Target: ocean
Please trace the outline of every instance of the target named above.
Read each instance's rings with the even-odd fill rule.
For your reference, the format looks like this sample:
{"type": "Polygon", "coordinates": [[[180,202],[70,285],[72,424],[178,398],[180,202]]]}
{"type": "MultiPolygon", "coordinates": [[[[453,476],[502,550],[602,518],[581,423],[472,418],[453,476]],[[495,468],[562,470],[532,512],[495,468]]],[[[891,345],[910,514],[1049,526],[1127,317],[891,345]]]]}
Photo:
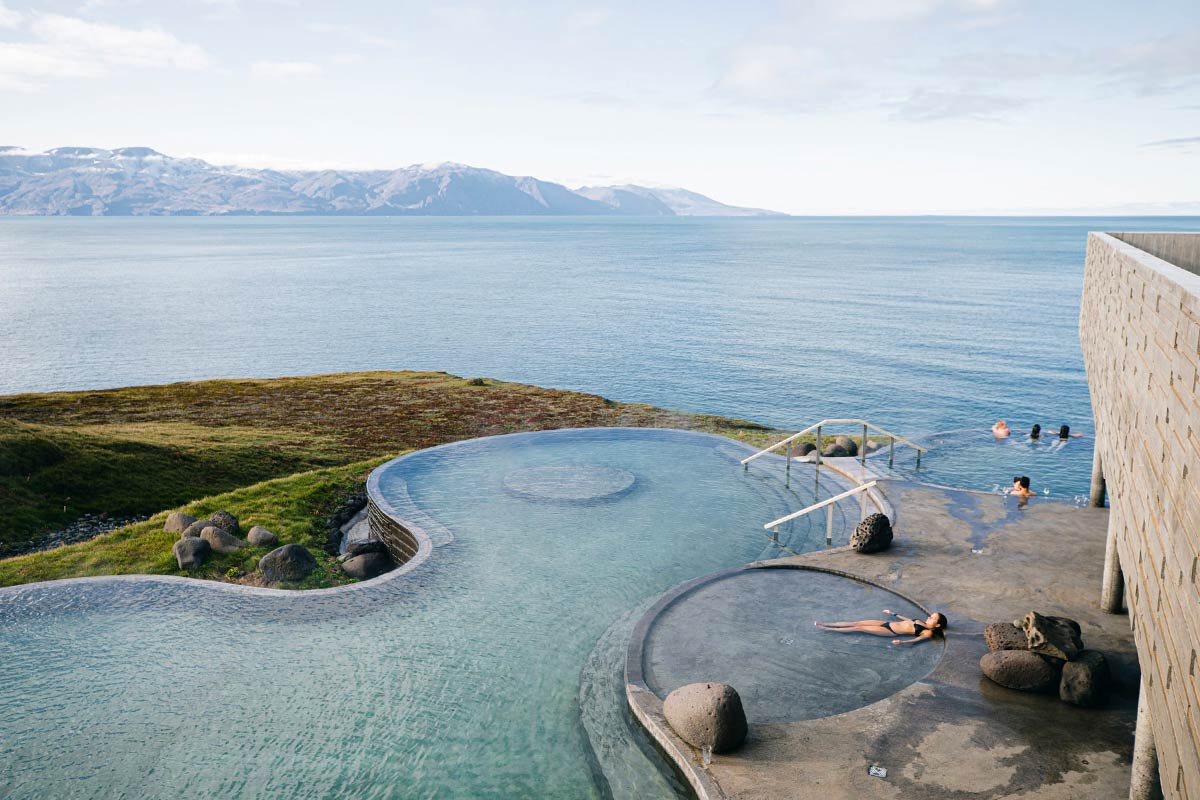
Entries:
{"type": "Polygon", "coordinates": [[[1066,423],[1086,433],[1093,422],[1076,327],[1086,238],[1090,230],[1198,230],[1200,218],[580,218],[0,218],[0,393],[102,388],[222,377],[260,377],[372,369],[438,370],[596,393],[614,399],[726,415],[794,429],[826,417],[863,417],[902,434],[984,427],[1003,416],[1017,429],[1066,423]]]}

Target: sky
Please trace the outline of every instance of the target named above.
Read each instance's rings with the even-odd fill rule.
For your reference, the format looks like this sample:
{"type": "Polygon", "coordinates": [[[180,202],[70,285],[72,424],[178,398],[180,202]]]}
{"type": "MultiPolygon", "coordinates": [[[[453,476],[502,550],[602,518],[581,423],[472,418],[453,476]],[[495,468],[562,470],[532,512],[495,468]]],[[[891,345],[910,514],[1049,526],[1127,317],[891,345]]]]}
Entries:
{"type": "Polygon", "coordinates": [[[283,168],[392,168],[416,163],[453,161],[580,186],[631,182],[688,187],[725,202],[803,214],[1200,212],[1200,1],[822,0],[715,2],[376,2],[285,0],[0,0],[0,144],[39,150],[60,146],[143,146],[220,163],[283,168]]]}

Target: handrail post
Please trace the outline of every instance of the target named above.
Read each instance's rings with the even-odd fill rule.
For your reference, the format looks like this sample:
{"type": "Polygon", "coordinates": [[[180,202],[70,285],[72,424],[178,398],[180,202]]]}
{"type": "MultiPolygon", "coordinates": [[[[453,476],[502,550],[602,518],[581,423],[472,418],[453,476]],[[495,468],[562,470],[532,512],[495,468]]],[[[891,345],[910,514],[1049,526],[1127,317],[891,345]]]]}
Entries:
{"type": "Polygon", "coordinates": [[[861,459],[860,461],[861,465],[865,466],[867,451],[868,427],[864,422],[861,450],[860,455],[861,459]]]}
{"type": "Polygon", "coordinates": [[[818,462],[819,464],[822,447],[821,448],[822,436],[822,429],[819,424],[816,429],[816,447],[818,455],[818,462]]]}
{"type": "Polygon", "coordinates": [[[889,469],[894,466],[894,451],[895,437],[889,437],[889,469]]]}
{"type": "Polygon", "coordinates": [[[860,501],[860,521],[866,518],[867,514],[866,512],[867,506],[867,496],[868,492],[865,490],[859,493],[860,501]]]}
{"type": "Polygon", "coordinates": [[[786,450],[786,472],[790,477],[790,470],[792,455],[792,446],[791,442],[788,442],[786,450]]]}
{"type": "Polygon", "coordinates": [[[827,545],[832,545],[833,515],[834,504],[831,503],[827,508],[828,509],[827,516],[827,545]]]}
{"type": "Polygon", "coordinates": [[[921,450],[919,449],[917,450],[916,461],[916,468],[918,469],[920,468],[921,454],[921,450]]]}

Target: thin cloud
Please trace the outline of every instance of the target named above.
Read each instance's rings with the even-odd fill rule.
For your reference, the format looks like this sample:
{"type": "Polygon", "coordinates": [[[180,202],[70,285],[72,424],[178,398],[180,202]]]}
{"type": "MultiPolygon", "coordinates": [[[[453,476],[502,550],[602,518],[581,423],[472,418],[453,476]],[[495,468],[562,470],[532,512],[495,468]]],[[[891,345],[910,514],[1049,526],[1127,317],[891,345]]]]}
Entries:
{"type": "Polygon", "coordinates": [[[4,3],[0,1],[0,28],[14,28],[21,24],[23,18],[22,14],[6,7],[4,3]]]}
{"type": "Polygon", "coordinates": [[[894,108],[891,115],[893,119],[912,122],[929,122],[956,119],[965,119],[994,122],[1000,120],[1005,113],[1028,105],[1028,101],[1022,98],[969,90],[933,90],[921,89],[904,100],[893,103],[894,108]]]}
{"type": "Polygon", "coordinates": [[[120,68],[136,67],[169,68],[195,70],[207,68],[211,63],[204,50],[156,27],[130,28],[91,22],[77,18],[54,14],[39,14],[32,17],[28,28],[33,40],[14,42],[0,42],[0,86],[11,88],[36,88],[43,80],[54,79],[103,77],[120,68]]]}
{"type": "Polygon", "coordinates": [[[1194,147],[1200,147],[1200,136],[1172,138],[1143,143],[1141,147],[1149,148],[1180,149],[1189,150],[1194,147]]]}

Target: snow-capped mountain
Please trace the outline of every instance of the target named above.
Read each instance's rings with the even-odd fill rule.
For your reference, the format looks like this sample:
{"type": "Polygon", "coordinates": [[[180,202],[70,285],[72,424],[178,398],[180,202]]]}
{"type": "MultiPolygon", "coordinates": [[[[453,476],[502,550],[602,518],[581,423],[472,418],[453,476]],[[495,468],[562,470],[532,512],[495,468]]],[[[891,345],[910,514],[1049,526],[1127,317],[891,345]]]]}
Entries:
{"type": "Polygon", "coordinates": [[[15,147],[0,147],[0,215],[252,215],[256,214],[373,215],[669,215],[743,216],[773,213],[730,206],[682,189],[651,189],[639,186],[589,187],[574,191],[560,184],[452,163],[416,165],[394,170],[354,171],[300,171],[218,166],[199,159],[171,157],[142,146],[107,150],[83,147],[63,147],[35,154],[15,147]]]}

